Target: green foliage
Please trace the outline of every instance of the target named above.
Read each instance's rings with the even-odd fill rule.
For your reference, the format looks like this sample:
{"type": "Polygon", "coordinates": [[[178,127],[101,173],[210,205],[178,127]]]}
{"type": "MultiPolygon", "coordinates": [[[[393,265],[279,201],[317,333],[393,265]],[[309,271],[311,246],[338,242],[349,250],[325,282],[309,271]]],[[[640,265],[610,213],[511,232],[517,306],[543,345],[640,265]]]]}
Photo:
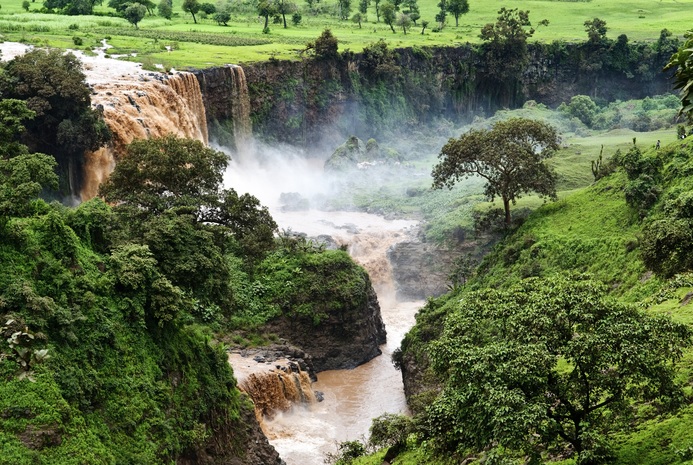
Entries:
{"type": "Polygon", "coordinates": [[[314,42],[307,44],[307,49],[312,50],[316,59],[321,60],[331,60],[338,59],[338,40],[329,29],[325,29],[319,37],[314,42]]]}
{"type": "Polygon", "coordinates": [[[35,203],[42,188],[57,188],[57,177],[54,170],[56,164],[54,158],[38,153],[29,153],[27,147],[17,142],[24,131],[23,124],[34,116],[33,112],[29,110],[24,102],[11,99],[3,99],[0,103],[0,225],[8,216],[27,216],[33,213],[36,207],[35,203]]]}
{"type": "Polygon", "coordinates": [[[217,198],[223,177],[223,173],[228,164],[227,155],[206,147],[199,141],[179,138],[171,135],[159,139],[137,140],[128,146],[127,151],[108,180],[101,188],[101,194],[107,202],[127,204],[152,214],[161,213],[169,209],[207,204],[217,198]]]}
{"type": "Polygon", "coordinates": [[[396,56],[394,51],[389,48],[385,40],[381,39],[379,41],[364,47],[362,57],[359,63],[359,69],[372,78],[385,78],[394,76],[400,71],[400,67],[396,63],[396,56]]]}
{"type": "Polygon", "coordinates": [[[160,0],[159,4],[157,6],[159,16],[169,20],[172,18],[172,8],[171,1],[169,0],[160,0]]]}
{"type": "Polygon", "coordinates": [[[468,0],[446,0],[445,5],[446,11],[450,12],[455,18],[456,23],[455,26],[458,27],[459,25],[459,17],[464,14],[468,13],[469,9],[469,5],[468,0]]]}
{"type": "Polygon", "coordinates": [[[427,412],[428,432],[446,451],[480,451],[488,447],[506,448],[537,457],[542,448],[563,441],[570,443],[580,463],[597,463],[609,431],[621,417],[627,418],[634,401],[648,400],[665,409],[675,406],[682,400],[682,392],[674,380],[674,363],[691,343],[690,329],[667,319],[652,317],[605,297],[605,287],[575,276],[568,278],[535,279],[524,281],[506,291],[486,290],[464,296],[448,316],[442,338],[432,344],[431,365],[446,382],[442,393],[427,412]]]}
{"type": "Polygon", "coordinates": [[[196,0],[184,0],[181,6],[182,10],[187,13],[191,14],[195,24],[197,23],[195,14],[199,12],[201,7],[200,3],[196,0]]]}
{"type": "Polygon", "coordinates": [[[378,449],[392,447],[397,445],[402,446],[406,444],[408,436],[414,432],[414,423],[411,417],[399,414],[385,413],[373,419],[370,430],[369,444],[378,449]]]}
{"type": "Polygon", "coordinates": [[[367,297],[368,274],[354,263],[346,252],[341,250],[323,251],[300,239],[285,237],[279,249],[270,255],[261,263],[255,273],[259,273],[263,300],[278,310],[276,314],[282,314],[293,319],[303,319],[317,326],[332,313],[338,315],[343,311],[354,308],[361,308],[367,297]]]}
{"type": "Polygon", "coordinates": [[[570,115],[579,119],[584,124],[590,128],[598,110],[598,107],[590,97],[585,95],[572,96],[570,103],[564,107],[565,111],[570,115]]]}
{"type": "Polygon", "coordinates": [[[385,23],[389,26],[393,33],[395,33],[394,25],[396,18],[396,9],[394,4],[389,1],[385,0],[381,4],[379,9],[380,15],[385,23]]]}
{"type": "Polygon", "coordinates": [[[690,83],[693,81],[693,33],[689,32],[685,34],[686,42],[672,55],[670,60],[664,70],[675,69],[674,78],[674,88],[679,90],[681,102],[680,114],[683,114],[690,118],[691,112],[693,112],[693,96],[690,83]]]}
{"type": "Polygon", "coordinates": [[[492,201],[497,196],[503,200],[506,227],[510,225],[510,202],[514,203],[521,194],[532,191],[551,198],[555,198],[555,175],[545,162],[559,148],[557,132],[551,127],[542,122],[517,118],[496,123],[491,130],[472,130],[457,139],[450,139],[442,149],[439,156],[440,162],[433,168],[433,188],[451,187],[460,180],[472,176],[480,176],[486,180],[485,193],[492,201]]]}
{"type": "Polygon", "coordinates": [[[146,9],[145,6],[139,3],[135,2],[127,6],[122,13],[124,18],[129,22],[135,26],[135,28],[138,28],[138,24],[144,17],[146,13],[146,9]]]}
{"type": "Polygon", "coordinates": [[[608,29],[604,20],[595,17],[591,20],[584,21],[585,31],[587,32],[589,43],[597,44],[605,40],[606,36],[606,33],[608,29]]]}

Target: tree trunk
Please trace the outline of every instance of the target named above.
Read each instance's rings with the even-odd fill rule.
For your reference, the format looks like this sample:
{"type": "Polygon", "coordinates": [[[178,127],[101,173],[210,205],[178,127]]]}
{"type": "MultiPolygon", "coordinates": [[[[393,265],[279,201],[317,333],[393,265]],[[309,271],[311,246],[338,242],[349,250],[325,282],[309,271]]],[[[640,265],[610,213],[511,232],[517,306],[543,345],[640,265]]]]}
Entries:
{"type": "Polygon", "coordinates": [[[196,23],[196,19],[195,14],[191,12],[194,22],[195,25],[196,23]]]}
{"type": "Polygon", "coordinates": [[[265,15],[265,22],[264,26],[263,31],[267,29],[268,27],[268,21],[269,15],[265,15]]]}
{"type": "Polygon", "coordinates": [[[285,16],[285,14],[286,13],[282,12],[283,23],[283,27],[286,29],[287,28],[287,24],[285,16]]]}
{"type": "Polygon", "coordinates": [[[505,224],[506,228],[510,228],[511,223],[510,206],[510,199],[504,196],[502,197],[505,214],[505,224]]]}

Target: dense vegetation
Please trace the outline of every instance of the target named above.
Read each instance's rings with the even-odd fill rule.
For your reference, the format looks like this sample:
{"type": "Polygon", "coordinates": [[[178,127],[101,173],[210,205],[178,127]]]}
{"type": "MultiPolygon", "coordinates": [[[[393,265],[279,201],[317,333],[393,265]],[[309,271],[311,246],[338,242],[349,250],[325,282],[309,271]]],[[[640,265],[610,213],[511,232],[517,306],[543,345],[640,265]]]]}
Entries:
{"type": "MultiPolygon", "coordinates": [[[[556,462],[576,451],[578,463],[688,463],[686,431],[690,428],[690,389],[690,366],[690,312],[686,297],[691,290],[687,209],[690,146],[685,139],[658,149],[635,146],[614,155],[607,163],[602,177],[590,187],[541,207],[487,256],[472,277],[447,296],[430,301],[417,317],[417,325],[407,336],[396,362],[405,369],[412,360],[423,370],[415,378],[428,387],[411,399],[420,438],[427,438],[426,447],[457,454],[453,462],[468,457],[500,463],[515,463],[514,454],[556,462]],[[586,312],[590,323],[573,321],[567,333],[557,328],[533,332],[553,311],[586,312]],[[637,377],[625,382],[630,394],[608,392],[619,385],[617,370],[631,370],[641,363],[637,377]],[[651,373],[671,387],[678,385],[679,394],[671,395],[662,386],[652,390],[642,383],[651,373]],[[529,360],[539,347],[553,348],[547,353],[559,354],[547,365],[537,359],[529,360]],[[577,292],[583,280],[572,273],[584,273],[607,286],[584,284],[590,292],[577,292]],[[544,407],[533,403],[531,395],[548,385],[548,392],[533,399],[555,399],[544,407]],[[671,337],[684,339],[660,346],[675,350],[666,357],[653,347],[671,337]],[[566,418],[571,418],[571,431],[550,424],[560,419],[563,408],[566,418]],[[589,417],[589,428],[582,429],[577,421],[579,408],[589,417]],[[561,400],[562,395],[593,395],[592,400],[561,400]],[[577,371],[602,364],[597,373],[581,374],[577,371]],[[534,414],[547,415],[543,420],[528,429],[534,414]],[[535,339],[535,335],[560,338],[564,333],[563,342],[535,339]],[[618,316],[618,322],[598,324],[599,319],[618,316]],[[544,367],[553,366],[554,374],[542,379],[544,367]],[[671,443],[656,445],[661,434],[670,438],[671,443]],[[584,444],[577,445],[573,440],[584,430],[584,444]],[[579,387],[582,379],[603,386],[579,387]],[[677,330],[658,333],[659,323],[677,330]],[[658,402],[644,402],[648,395],[662,396],[658,402]],[[674,362],[655,370],[650,368],[669,359],[674,362]],[[677,404],[682,410],[672,415],[665,412],[677,404]],[[588,407],[589,401],[599,407],[599,416],[588,407]],[[490,424],[487,437],[478,428],[490,424]],[[604,420],[613,432],[599,429],[604,420]],[[643,457],[643,446],[655,449],[643,457]],[[582,352],[599,348],[599,355],[582,352]],[[608,346],[600,346],[599,340],[608,341],[608,346]],[[637,353],[637,361],[626,358],[637,353]],[[674,321],[659,319],[665,314],[674,321]]],[[[556,326],[579,316],[555,315],[545,321],[556,326]]]]}
{"type": "MultiPolygon", "coordinates": [[[[27,101],[4,98],[0,103],[0,377],[0,463],[167,463],[203,454],[228,458],[244,456],[248,446],[247,423],[252,417],[251,408],[239,392],[217,331],[239,330],[239,343],[258,336],[263,323],[286,312],[298,312],[313,325],[328,311],[337,312],[364,297],[364,272],[342,251],[326,251],[291,236],[274,241],[275,222],[254,197],[220,187],[228,159],[226,155],[203,146],[200,142],[171,137],[134,142],[101,192],[112,206],[97,198],[73,208],[38,198],[44,188],[57,187],[54,156],[34,152],[23,143],[29,122],[38,114],[28,108],[38,100],[28,89],[27,101]],[[286,273],[299,278],[295,287],[287,287],[286,273]],[[312,293],[302,292],[310,284],[312,293]]],[[[63,88],[86,88],[73,59],[68,57],[56,65],[62,72],[52,76],[59,84],[61,76],[70,76],[63,88]]],[[[61,106],[80,109],[68,96],[61,106]]],[[[40,59],[63,55],[38,52],[40,59]]],[[[6,77],[19,62],[10,62],[6,77]]],[[[38,96],[47,95],[41,88],[32,90],[38,96]]]]}

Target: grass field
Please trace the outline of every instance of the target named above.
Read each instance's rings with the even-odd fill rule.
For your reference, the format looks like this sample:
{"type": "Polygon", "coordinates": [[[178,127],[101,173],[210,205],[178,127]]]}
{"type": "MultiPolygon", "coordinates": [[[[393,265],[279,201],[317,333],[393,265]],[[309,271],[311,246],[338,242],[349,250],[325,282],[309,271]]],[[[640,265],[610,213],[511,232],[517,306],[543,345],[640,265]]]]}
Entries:
{"type": "MultiPolygon", "coordinates": [[[[303,0],[296,2],[303,19],[297,27],[291,24],[286,28],[270,22],[270,33],[262,34],[263,20],[257,17],[250,2],[234,0],[235,13],[226,27],[217,25],[212,19],[202,19],[198,13],[198,24],[193,23],[192,16],[181,11],[182,0],[174,0],[174,15],[171,21],[155,16],[146,16],[138,26],[147,36],[133,36],[135,29],[122,18],[103,16],[65,16],[34,13],[43,6],[40,2],[30,3],[29,12],[24,12],[20,0],[0,0],[0,32],[5,40],[63,47],[70,46],[75,35],[83,39],[82,49],[96,46],[103,37],[110,36],[116,52],[145,54],[153,61],[178,68],[194,67],[201,68],[228,63],[240,63],[276,59],[298,59],[307,42],[316,38],[324,28],[330,28],[340,41],[340,50],[360,51],[364,46],[381,38],[388,40],[392,47],[453,45],[479,41],[478,34],[484,24],[495,21],[498,9],[504,7],[528,10],[534,25],[544,18],[549,20],[549,26],[539,27],[532,39],[543,42],[558,40],[577,41],[586,39],[583,22],[596,17],[606,20],[609,30],[606,36],[614,39],[624,33],[633,41],[655,40],[664,27],[681,37],[693,24],[693,0],[616,0],[566,1],[539,0],[516,2],[504,0],[470,0],[470,12],[460,18],[460,25],[456,28],[454,18],[449,16],[447,25],[441,32],[432,32],[438,0],[419,0],[422,20],[428,20],[430,25],[425,34],[421,34],[420,26],[414,27],[405,36],[400,29],[394,35],[386,24],[376,22],[375,8],[372,4],[362,28],[350,21],[340,21],[330,14],[312,15],[303,0]],[[214,45],[209,35],[228,38],[237,45],[214,45]],[[164,45],[174,45],[172,52],[167,52],[164,45]]],[[[333,10],[336,0],[322,0],[323,10],[333,10]]],[[[95,9],[100,13],[114,12],[105,3],[95,9]]],[[[356,2],[352,0],[352,10],[356,11],[356,2]]]]}

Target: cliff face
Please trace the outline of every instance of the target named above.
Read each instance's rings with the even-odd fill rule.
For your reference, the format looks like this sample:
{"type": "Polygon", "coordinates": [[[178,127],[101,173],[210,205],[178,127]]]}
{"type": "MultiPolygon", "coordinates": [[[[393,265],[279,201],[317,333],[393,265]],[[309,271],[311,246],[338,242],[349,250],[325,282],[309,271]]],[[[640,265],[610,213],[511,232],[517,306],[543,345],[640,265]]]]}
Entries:
{"type": "MultiPolygon", "coordinates": [[[[266,140],[282,142],[313,148],[324,143],[334,148],[352,133],[362,139],[381,136],[385,132],[429,122],[439,117],[455,120],[467,119],[475,114],[491,112],[499,108],[518,106],[531,99],[552,106],[568,101],[573,95],[584,94],[605,101],[639,98],[672,91],[667,75],[660,71],[671,54],[655,45],[611,42],[603,45],[577,44],[533,44],[528,47],[529,61],[518,74],[499,84],[483,47],[471,46],[382,50],[378,56],[346,53],[338,60],[307,59],[299,62],[272,61],[244,66],[248,89],[250,116],[255,136],[266,140]]],[[[212,137],[223,138],[223,127],[230,123],[226,92],[218,92],[220,75],[218,68],[197,72],[204,98],[212,137]]]]}
{"type": "Polygon", "coordinates": [[[284,464],[278,453],[269,442],[262,430],[255,415],[253,407],[249,401],[241,405],[240,414],[240,420],[237,424],[223,425],[215,430],[214,435],[209,438],[203,446],[176,459],[176,465],[280,465],[284,464]],[[235,448],[230,446],[236,444],[235,448]]]}
{"type": "Polygon", "coordinates": [[[282,316],[270,322],[266,329],[277,334],[310,355],[316,372],[337,369],[350,369],[362,364],[381,354],[380,346],[386,342],[386,331],[381,317],[380,308],[375,292],[364,270],[363,288],[358,292],[366,295],[360,305],[353,305],[345,309],[337,310],[331,309],[317,326],[309,319],[282,316]]]}

